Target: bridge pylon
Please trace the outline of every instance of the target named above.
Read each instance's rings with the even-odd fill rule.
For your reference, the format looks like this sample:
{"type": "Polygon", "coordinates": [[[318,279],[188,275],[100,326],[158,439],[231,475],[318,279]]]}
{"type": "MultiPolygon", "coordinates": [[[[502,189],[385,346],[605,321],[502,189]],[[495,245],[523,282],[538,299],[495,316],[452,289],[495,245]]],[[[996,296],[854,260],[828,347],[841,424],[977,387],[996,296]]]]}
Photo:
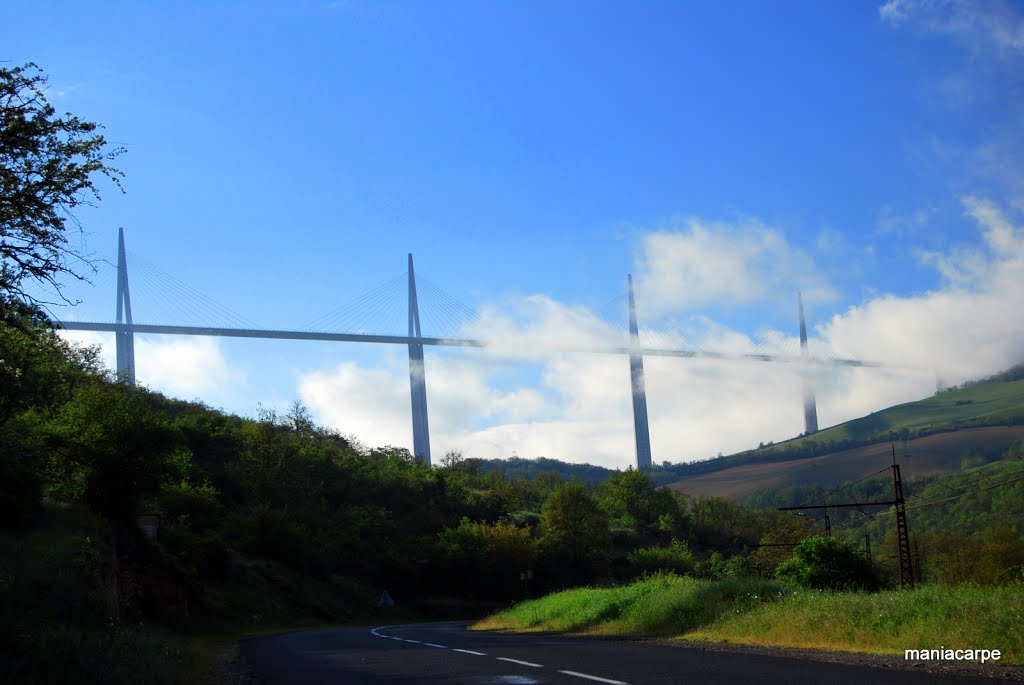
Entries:
{"type": "Polygon", "coordinates": [[[116,361],[118,379],[122,382],[134,385],[136,381],[134,346],[134,334],[132,328],[132,314],[123,228],[119,228],[118,249],[118,261],[116,307],[116,318],[117,330],[115,334],[116,361]]]}
{"type": "MultiPolygon", "coordinates": [[[[413,433],[413,453],[416,458],[424,460],[427,464],[431,463],[427,404],[423,344],[418,342],[408,343],[413,433]]],[[[410,338],[422,338],[412,253],[408,253],[408,334],[410,338]]]]}
{"type": "Polygon", "coordinates": [[[805,425],[805,435],[818,432],[818,422],[816,408],[816,401],[812,382],[809,373],[809,358],[808,343],[802,295],[798,292],[799,322],[800,348],[801,348],[803,398],[805,425]]]}
{"type": "Polygon", "coordinates": [[[639,351],[639,335],[632,279],[631,275],[627,275],[627,282],[629,313],[629,325],[631,348],[629,356],[632,396],[637,469],[642,471],[651,469],[652,464],[643,362],[643,358],[639,351]]]}

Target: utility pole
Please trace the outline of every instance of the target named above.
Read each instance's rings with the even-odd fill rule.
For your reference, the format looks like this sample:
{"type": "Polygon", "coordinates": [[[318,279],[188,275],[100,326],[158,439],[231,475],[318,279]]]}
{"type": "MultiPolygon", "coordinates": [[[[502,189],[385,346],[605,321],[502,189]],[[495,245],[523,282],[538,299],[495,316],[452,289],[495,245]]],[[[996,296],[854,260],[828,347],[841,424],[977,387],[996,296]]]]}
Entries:
{"type": "MultiPolygon", "coordinates": [[[[894,443],[891,443],[892,452],[893,496],[893,501],[837,503],[822,505],[806,505],[790,507],[779,507],[783,511],[817,509],[821,509],[827,512],[828,508],[847,507],[861,508],[871,506],[895,506],[897,521],[897,538],[901,589],[913,588],[915,583],[914,564],[911,555],[908,529],[905,511],[905,502],[899,464],[896,461],[894,443]]],[[[870,562],[871,558],[870,543],[867,535],[865,535],[865,556],[870,562]]],[[[830,536],[831,528],[829,519],[826,512],[825,517],[826,536],[830,536]]],[[[917,581],[921,582],[918,575],[917,581]]]]}
{"type": "Polygon", "coordinates": [[[827,512],[826,508],[824,511],[824,515],[825,537],[832,537],[830,518],[827,512]]]}
{"type": "Polygon", "coordinates": [[[868,534],[865,534],[864,539],[864,549],[865,559],[870,566],[872,563],[872,554],[870,544],[870,538],[868,534]]]}
{"type": "Polygon", "coordinates": [[[914,575],[910,549],[908,528],[905,511],[905,503],[899,464],[896,463],[894,443],[891,443],[894,498],[894,503],[896,510],[897,532],[897,538],[901,589],[914,588],[914,575]]]}

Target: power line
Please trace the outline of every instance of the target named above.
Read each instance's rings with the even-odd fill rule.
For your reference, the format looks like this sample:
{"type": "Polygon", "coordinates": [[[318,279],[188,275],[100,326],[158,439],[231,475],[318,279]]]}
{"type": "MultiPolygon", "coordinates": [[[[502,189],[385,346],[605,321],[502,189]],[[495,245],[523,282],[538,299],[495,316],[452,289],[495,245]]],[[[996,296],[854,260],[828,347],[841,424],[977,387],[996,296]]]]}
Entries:
{"type": "MultiPolygon", "coordinates": [[[[907,511],[953,500],[965,496],[993,489],[1005,485],[1024,480],[1024,474],[1015,478],[997,483],[993,485],[971,491],[958,494],[951,497],[925,502],[906,508],[907,511]]],[[[879,512],[876,516],[886,515],[893,512],[889,511],[879,512]]]]}
{"type": "Polygon", "coordinates": [[[888,466],[880,470],[862,478],[859,480],[842,486],[808,501],[799,507],[800,508],[810,505],[843,490],[851,487],[876,476],[891,469],[888,466]]]}

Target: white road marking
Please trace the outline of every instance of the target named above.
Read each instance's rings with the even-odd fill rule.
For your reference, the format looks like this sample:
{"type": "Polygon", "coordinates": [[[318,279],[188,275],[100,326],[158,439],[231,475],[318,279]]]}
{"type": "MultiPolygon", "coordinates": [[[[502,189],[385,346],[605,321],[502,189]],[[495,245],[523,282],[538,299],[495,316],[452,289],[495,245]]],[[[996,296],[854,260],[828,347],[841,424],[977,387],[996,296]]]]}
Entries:
{"type": "Polygon", "coordinates": [[[568,675],[586,679],[607,684],[608,685],[630,685],[623,681],[613,680],[600,677],[577,672],[565,670],[559,670],[558,672],[568,675]]]}
{"type": "Polygon", "coordinates": [[[498,657],[495,659],[518,664],[533,667],[542,668],[543,665],[515,659],[502,657],[498,657]]]}
{"type": "MultiPolygon", "coordinates": [[[[630,685],[625,682],[568,670],[558,670],[559,673],[610,685],[630,685]]],[[[377,632],[387,626],[371,629],[370,633],[377,637],[392,639],[414,644],[420,644],[430,647],[444,649],[448,649],[446,646],[417,640],[403,638],[387,635],[383,635],[377,632]]],[[[539,668],[543,668],[543,665],[535,663],[504,657],[496,657],[497,660],[508,662],[530,667],[539,668]]],[[[484,653],[471,650],[456,648],[451,648],[454,651],[479,656],[488,656],[484,653]]]]}

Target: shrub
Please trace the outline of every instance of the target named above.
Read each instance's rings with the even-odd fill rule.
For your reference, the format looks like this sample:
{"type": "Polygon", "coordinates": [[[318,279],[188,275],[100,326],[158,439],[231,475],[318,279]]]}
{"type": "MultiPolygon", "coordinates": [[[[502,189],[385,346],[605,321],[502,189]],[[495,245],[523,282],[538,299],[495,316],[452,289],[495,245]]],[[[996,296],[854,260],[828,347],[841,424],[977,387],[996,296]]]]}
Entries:
{"type": "Polygon", "coordinates": [[[805,540],[794,548],[793,557],[779,566],[776,572],[776,578],[808,588],[830,590],[877,590],[880,585],[879,578],[869,563],[857,552],[832,537],[815,536],[805,540]]]}
{"type": "Polygon", "coordinates": [[[668,571],[683,575],[693,573],[695,568],[695,561],[693,555],[685,541],[673,538],[668,547],[653,546],[644,548],[638,548],[627,556],[629,561],[644,572],[668,571]]]}

